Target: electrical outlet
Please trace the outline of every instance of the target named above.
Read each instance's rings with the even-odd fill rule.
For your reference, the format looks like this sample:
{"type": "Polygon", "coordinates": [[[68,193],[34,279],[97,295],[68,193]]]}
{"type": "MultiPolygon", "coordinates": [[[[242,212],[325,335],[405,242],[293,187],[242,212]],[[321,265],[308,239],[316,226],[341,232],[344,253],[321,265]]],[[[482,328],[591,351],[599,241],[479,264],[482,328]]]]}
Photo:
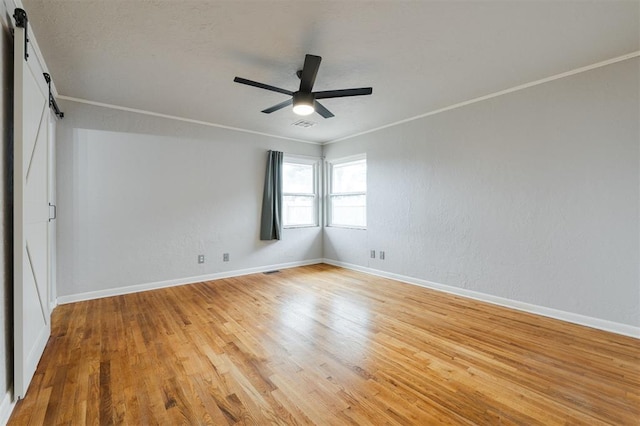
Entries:
{"type": "Polygon", "coordinates": [[[384,251],[380,251],[379,254],[379,258],[380,260],[384,260],[385,258],[385,253],[384,251]]]}
{"type": "Polygon", "coordinates": [[[198,263],[201,264],[205,263],[205,256],[203,255],[198,255],[198,263]]]}
{"type": "Polygon", "coordinates": [[[375,259],[376,255],[375,257],[375,250],[371,250],[370,255],[371,258],[374,259],[375,259]]]}
{"type": "Polygon", "coordinates": [[[223,253],[223,262],[228,262],[229,260],[229,253],[223,253]]]}

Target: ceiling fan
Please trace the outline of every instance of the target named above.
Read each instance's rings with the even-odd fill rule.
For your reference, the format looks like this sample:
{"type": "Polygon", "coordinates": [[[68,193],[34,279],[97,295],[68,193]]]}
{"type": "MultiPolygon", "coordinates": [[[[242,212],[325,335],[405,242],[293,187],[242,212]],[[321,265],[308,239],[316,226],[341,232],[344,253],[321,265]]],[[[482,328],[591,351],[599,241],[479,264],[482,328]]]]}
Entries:
{"type": "Polygon", "coordinates": [[[309,115],[317,111],[324,119],[334,117],[334,114],[316,100],[321,99],[367,95],[372,94],[372,87],[368,87],[347,89],[323,91],[312,92],[313,87],[322,57],[308,54],[305,57],[304,65],[302,70],[297,71],[297,75],[300,79],[300,85],[298,91],[294,92],[284,89],[269,85],[238,77],[234,77],[234,82],[248,85],[292,96],[288,100],[261,111],[264,113],[269,114],[293,104],[293,112],[299,115],[309,115]]]}

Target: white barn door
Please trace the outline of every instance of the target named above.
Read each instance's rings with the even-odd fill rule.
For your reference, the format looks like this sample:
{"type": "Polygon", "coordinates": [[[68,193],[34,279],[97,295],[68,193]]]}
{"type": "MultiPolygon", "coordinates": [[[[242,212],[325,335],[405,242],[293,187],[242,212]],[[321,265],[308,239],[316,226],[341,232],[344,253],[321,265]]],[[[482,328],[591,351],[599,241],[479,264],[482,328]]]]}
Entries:
{"type": "Polygon", "coordinates": [[[50,334],[49,285],[49,240],[48,233],[49,211],[49,171],[48,162],[49,128],[49,93],[40,64],[33,51],[27,58],[25,38],[27,29],[26,16],[23,24],[25,28],[20,27],[17,9],[14,39],[14,323],[14,395],[16,399],[24,397],[45,347],[50,334]]]}

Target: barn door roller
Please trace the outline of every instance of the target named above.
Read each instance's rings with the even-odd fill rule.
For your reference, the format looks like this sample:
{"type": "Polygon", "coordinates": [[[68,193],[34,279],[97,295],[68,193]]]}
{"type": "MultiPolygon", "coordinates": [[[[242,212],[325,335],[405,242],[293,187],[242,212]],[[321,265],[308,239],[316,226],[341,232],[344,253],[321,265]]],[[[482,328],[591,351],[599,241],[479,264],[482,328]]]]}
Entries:
{"type": "Polygon", "coordinates": [[[16,26],[24,29],[25,33],[24,46],[24,60],[28,60],[29,55],[27,49],[28,44],[29,40],[28,35],[28,18],[25,10],[20,8],[16,8],[13,16],[16,22],[16,26]]]}
{"type": "Polygon", "coordinates": [[[61,112],[53,95],[51,92],[51,78],[50,74],[46,73],[43,73],[45,79],[48,85],[49,95],[49,104],[50,108],[53,108],[54,112],[59,118],[63,118],[65,113],[61,112]]]}

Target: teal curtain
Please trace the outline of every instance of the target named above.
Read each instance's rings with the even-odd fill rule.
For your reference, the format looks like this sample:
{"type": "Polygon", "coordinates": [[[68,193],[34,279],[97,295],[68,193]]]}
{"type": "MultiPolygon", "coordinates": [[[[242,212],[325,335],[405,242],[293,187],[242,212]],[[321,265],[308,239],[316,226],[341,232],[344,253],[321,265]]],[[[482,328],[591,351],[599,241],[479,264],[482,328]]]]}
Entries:
{"type": "Polygon", "coordinates": [[[282,182],[283,152],[269,150],[268,155],[263,197],[260,237],[261,240],[280,240],[282,232],[282,204],[283,200],[282,191],[282,182]]]}

